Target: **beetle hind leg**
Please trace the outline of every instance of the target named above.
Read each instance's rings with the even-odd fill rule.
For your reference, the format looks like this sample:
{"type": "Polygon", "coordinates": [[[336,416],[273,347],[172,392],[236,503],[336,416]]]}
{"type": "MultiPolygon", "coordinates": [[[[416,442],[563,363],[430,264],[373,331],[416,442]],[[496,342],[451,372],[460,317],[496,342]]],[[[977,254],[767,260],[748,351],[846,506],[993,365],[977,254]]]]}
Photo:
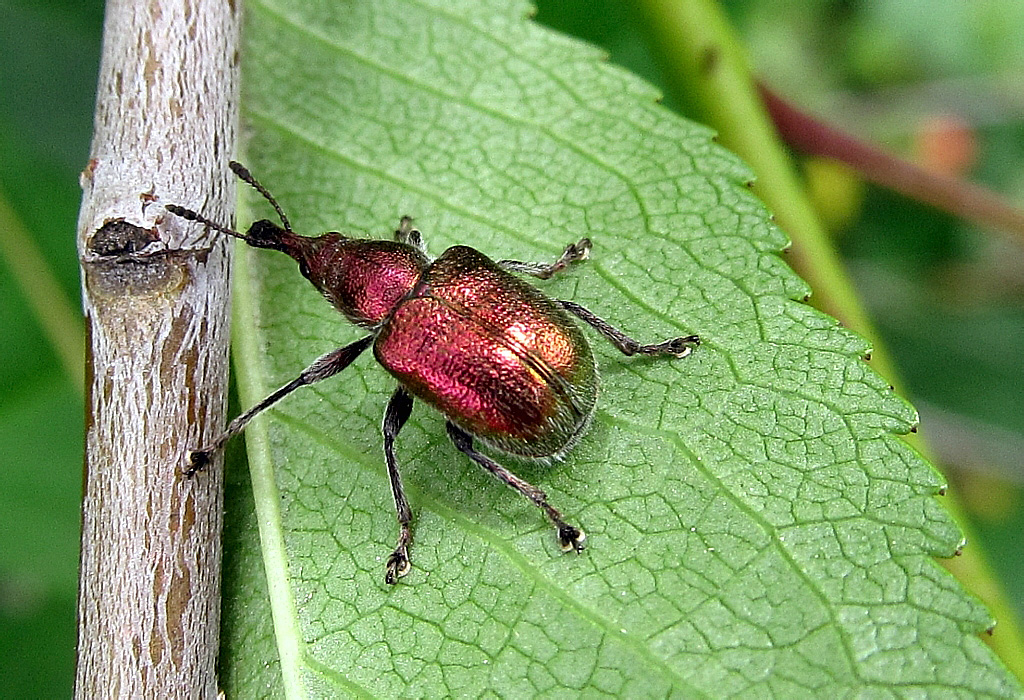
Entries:
{"type": "Polygon", "coordinates": [[[408,550],[412,540],[412,533],[410,524],[412,515],[403,487],[394,450],[395,438],[411,414],[413,400],[410,394],[400,386],[393,394],[387,406],[382,427],[384,439],[384,448],[386,465],[396,509],[400,530],[397,546],[387,560],[385,580],[389,584],[395,584],[398,579],[408,574],[411,568],[408,550]]]}
{"type": "Polygon", "coordinates": [[[555,526],[562,550],[579,552],[583,550],[586,536],[583,530],[565,522],[560,511],[549,504],[545,492],[530,484],[490,458],[475,449],[472,436],[455,425],[450,420],[446,425],[448,434],[456,448],[504,483],[520,493],[542,509],[555,526]]]}

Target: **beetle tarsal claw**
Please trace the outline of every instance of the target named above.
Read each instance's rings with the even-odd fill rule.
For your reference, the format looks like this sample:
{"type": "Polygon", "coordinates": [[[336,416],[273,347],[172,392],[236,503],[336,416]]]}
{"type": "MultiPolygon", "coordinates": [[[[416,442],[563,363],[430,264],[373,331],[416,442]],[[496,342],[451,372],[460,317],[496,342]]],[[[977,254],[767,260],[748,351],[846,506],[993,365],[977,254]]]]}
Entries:
{"type": "Polygon", "coordinates": [[[581,238],[578,242],[567,246],[563,254],[567,261],[573,262],[588,259],[592,246],[592,244],[589,238],[581,238]]]}
{"type": "Polygon", "coordinates": [[[667,351],[679,358],[685,357],[691,353],[695,347],[700,346],[700,340],[698,336],[692,335],[689,336],[672,338],[664,344],[667,351]]]}
{"type": "Polygon", "coordinates": [[[405,576],[410,572],[411,567],[406,546],[399,546],[390,556],[386,564],[386,572],[385,579],[386,583],[393,585],[400,578],[405,576]]]}
{"type": "Polygon", "coordinates": [[[210,463],[211,457],[211,450],[191,450],[186,453],[186,459],[189,465],[184,474],[187,478],[191,478],[198,472],[203,470],[210,463]]]}
{"type": "Polygon", "coordinates": [[[583,530],[564,523],[558,523],[558,535],[562,551],[567,552],[572,551],[581,552],[585,546],[586,535],[583,530]]]}

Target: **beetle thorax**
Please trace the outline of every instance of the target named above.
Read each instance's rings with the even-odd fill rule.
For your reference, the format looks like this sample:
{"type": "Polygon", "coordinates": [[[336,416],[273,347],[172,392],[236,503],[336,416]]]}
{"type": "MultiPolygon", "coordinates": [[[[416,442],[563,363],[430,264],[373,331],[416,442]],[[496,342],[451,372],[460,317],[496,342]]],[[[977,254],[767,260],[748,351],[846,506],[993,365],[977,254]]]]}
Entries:
{"type": "Polygon", "coordinates": [[[384,320],[401,300],[416,286],[429,262],[421,252],[412,246],[392,241],[362,240],[349,239],[339,236],[321,248],[309,262],[310,279],[333,305],[355,323],[365,326],[372,326],[384,320]]]}

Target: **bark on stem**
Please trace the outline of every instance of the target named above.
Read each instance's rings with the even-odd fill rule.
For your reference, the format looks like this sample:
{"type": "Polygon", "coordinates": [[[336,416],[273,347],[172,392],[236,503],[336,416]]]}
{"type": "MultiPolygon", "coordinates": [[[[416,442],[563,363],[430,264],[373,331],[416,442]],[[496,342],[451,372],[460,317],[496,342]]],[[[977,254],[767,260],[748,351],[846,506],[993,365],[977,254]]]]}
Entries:
{"type": "Polygon", "coordinates": [[[76,685],[76,697],[215,697],[220,605],[221,462],[191,480],[181,476],[184,451],[209,441],[223,424],[228,364],[228,247],[222,238],[208,238],[164,211],[161,203],[177,203],[230,222],[235,188],[227,166],[236,137],[239,6],[216,0],[109,1],[107,5],[91,160],[82,176],[83,196],[77,240],[88,334],[86,446],[76,685]]]}

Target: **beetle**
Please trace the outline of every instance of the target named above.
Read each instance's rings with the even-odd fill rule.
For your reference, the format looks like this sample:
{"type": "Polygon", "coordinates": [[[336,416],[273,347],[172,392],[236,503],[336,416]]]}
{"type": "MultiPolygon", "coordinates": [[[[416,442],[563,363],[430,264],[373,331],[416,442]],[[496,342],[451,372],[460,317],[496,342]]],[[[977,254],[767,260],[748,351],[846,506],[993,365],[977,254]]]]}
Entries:
{"type": "Polygon", "coordinates": [[[242,240],[252,247],[282,251],[297,261],[301,273],[348,320],[369,332],[364,338],[320,356],[295,378],[231,421],[210,445],[189,452],[186,476],[194,476],[252,418],[298,388],[335,376],[372,345],[376,360],[399,382],[386,407],[382,426],[385,461],[400,530],[397,546],[387,560],[385,579],[390,585],[409,572],[412,512],[404,492],[394,447],[397,435],[410,416],[415,397],[436,408],[446,419],[446,431],[457,450],[541,508],[554,525],[563,551],[582,551],[586,533],[566,522],[544,493],[477,449],[474,440],[515,457],[542,461],[562,458],[587,431],[595,410],[599,380],[591,347],[570,315],[585,322],[627,356],[639,354],[683,358],[701,343],[697,335],[677,337],[658,343],[643,345],[575,302],[550,298],[514,274],[521,272],[544,280],[588,256],[592,243],[586,238],[568,246],[552,264],[491,259],[471,247],[455,245],[433,260],[428,256],[421,234],[405,216],[391,241],[352,238],[333,231],[312,238],[296,234],[279,204],[243,165],[231,161],[232,171],[269,201],[283,225],[265,219],[254,222],[244,234],[213,222],[193,210],[171,204],[164,206],[170,213],[242,240]]]}

